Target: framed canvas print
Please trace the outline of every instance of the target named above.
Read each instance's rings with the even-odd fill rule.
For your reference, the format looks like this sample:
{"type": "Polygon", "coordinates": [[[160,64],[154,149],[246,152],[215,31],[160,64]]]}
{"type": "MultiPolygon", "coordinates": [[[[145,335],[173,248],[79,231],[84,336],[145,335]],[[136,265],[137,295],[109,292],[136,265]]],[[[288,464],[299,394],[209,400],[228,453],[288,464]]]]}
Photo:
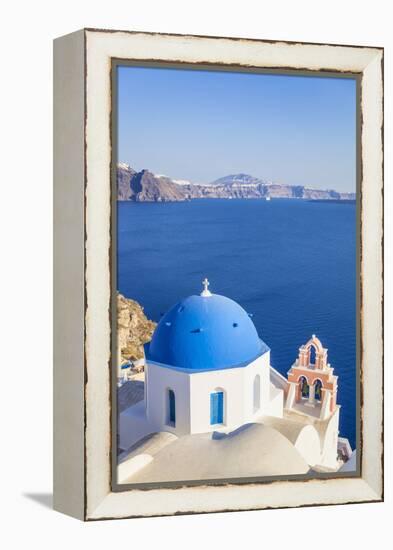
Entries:
{"type": "Polygon", "coordinates": [[[57,510],[85,520],[381,501],[383,497],[383,260],[383,50],[379,48],[85,29],[54,41],[55,226],[54,501],[57,510]]]}

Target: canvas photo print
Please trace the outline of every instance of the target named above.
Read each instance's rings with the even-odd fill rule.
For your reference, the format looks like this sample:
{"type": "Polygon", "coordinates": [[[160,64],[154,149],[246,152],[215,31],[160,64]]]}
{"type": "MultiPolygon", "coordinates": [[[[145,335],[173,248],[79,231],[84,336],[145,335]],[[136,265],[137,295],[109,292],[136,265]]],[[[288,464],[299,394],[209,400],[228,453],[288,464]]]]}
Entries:
{"type": "Polygon", "coordinates": [[[116,484],[121,487],[218,482],[359,475],[359,386],[357,186],[358,176],[358,81],[349,75],[251,72],[190,66],[145,66],[118,62],[113,66],[113,242],[113,390],[115,447],[113,455],[116,484]]]}

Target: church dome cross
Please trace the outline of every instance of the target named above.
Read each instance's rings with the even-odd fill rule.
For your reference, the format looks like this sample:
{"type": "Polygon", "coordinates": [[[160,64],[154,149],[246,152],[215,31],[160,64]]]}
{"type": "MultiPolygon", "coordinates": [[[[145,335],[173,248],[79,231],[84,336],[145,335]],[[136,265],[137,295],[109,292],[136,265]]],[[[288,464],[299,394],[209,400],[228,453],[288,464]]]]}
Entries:
{"type": "Polygon", "coordinates": [[[203,287],[204,287],[202,293],[201,291],[201,296],[206,297],[208,297],[212,296],[212,295],[208,288],[210,284],[207,278],[205,277],[206,278],[202,281],[203,287]]]}

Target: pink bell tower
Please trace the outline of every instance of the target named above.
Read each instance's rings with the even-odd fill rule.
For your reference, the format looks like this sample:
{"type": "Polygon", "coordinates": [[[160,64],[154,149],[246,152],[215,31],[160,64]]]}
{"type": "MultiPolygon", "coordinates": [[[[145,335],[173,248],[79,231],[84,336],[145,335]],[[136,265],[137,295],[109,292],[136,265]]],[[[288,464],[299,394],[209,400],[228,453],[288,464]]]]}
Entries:
{"type": "Polygon", "coordinates": [[[334,370],[327,361],[327,349],[323,347],[320,340],[313,334],[312,338],[305,344],[300,347],[298,357],[288,373],[289,389],[287,395],[285,409],[301,409],[305,412],[305,407],[313,407],[313,416],[317,416],[322,420],[326,419],[334,413],[337,407],[337,383],[338,377],[333,374],[334,370]]]}

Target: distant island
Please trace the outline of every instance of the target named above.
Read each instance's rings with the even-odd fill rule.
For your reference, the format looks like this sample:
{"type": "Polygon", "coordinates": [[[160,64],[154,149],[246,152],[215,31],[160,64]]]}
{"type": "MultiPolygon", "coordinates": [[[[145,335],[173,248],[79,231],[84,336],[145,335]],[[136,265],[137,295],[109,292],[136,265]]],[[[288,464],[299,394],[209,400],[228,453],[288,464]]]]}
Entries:
{"type": "Polygon", "coordinates": [[[332,201],[355,201],[357,194],[349,192],[339,192],[330,189],[326,190],[308,188],[301,185],[290,185],[271,182],[243,173],[225,176],[207,184],[198,183],[192,183],[186,180],[178,180],[162,175],[157,175],[145,169],[138,172],[125,163],[118,163],[117,168],[117,200],[122,201],[145,202],[174,202],[205,198],[238,199],[270,199],[281,198],[332,201]]]}

